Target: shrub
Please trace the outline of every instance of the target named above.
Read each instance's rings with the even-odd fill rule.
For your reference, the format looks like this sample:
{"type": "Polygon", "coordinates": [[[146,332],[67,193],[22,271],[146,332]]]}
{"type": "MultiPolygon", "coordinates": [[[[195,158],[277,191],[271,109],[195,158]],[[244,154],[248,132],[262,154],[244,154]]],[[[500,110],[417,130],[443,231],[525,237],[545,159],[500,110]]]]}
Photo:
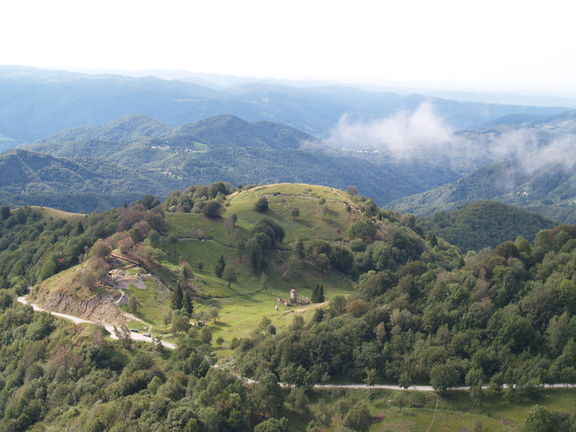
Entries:
{"type": "Polygon", "coordinates": [[[254,206],[254,210],[258,212],[263,213],[267,212],[269,209],[269,203],[266,197],[260,197],[256,202],[254,206]]]}

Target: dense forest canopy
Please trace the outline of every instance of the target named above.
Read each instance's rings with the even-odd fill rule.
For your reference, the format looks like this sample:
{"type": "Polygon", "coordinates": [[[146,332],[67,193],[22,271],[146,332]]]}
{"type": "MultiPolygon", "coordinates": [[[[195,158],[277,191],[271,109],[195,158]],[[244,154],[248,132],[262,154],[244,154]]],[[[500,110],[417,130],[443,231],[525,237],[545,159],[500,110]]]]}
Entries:
{"type": "Polygon", "coordinates": [[[555,223],[540,215],[526,211],[516,207],[497,202],[483,201],[477,201],[450,212],[440,212],[428,217],[420,218],[419,223],[422,228],[437,235],[462,248],[463,251],[480,250],[486,247],[494,247],[503,242],[521,236],[532,242],[538,232],[543,229],[551,228],[555,223]]]}

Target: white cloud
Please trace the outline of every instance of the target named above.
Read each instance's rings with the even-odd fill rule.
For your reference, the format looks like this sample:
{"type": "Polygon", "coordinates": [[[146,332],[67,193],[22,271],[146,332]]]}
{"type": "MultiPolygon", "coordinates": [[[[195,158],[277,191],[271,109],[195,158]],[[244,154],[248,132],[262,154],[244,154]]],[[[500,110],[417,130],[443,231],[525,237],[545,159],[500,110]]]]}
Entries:
{"type": "Polygon", "coordinates": [[[427,152],[442,150],[456,140],[454,134],[436,113],[432,105],[428,103],[422,103],[414,112],[404,111],[399,112],[392,116],[386,118],[361,122],[355,122],[347,115],[342,116],[336,127],[331,131],[327,140],[329,144],[344,147],[385,151],[398,158],[412,158],[423,151],[427,152]]]}
{"type": "Polygon", "coordinates": [[[376,150],[399,161],[414,160],[427,161],[451,168],[461,173],[465,173],[494,162],[512,159],[519,159],[522,170],[530,174],[546,166],[555,165],[567,170],[576,166],[575,135],[562,129],[556,130],[540,129],[536,127],[505,128],[489,133],[473,133],[458,134],[448,126],[436,112],[431,104],[423,103],[414,111],[401,111],[389,117],[367,121],[355,121],[347,115],[342,116],[336,127],[330,132],[326,141],[332,146],[356,150],[376,150]]]}
{"type": "Polygon", "coordinates": [[[571,171],[576,165],[576,135],[570,134],[559,136],[546,146],[526,155],[521,160],[523,168],[529,173],[534,173],[545,167],[554,166],[565,171],[571,171]]]}

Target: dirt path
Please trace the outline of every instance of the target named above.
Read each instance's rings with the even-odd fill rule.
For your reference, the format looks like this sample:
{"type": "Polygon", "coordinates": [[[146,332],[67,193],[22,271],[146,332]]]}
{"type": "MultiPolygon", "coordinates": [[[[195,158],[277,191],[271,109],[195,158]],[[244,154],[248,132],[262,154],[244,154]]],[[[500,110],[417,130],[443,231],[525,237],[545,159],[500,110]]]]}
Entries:
{"type": "Polygon", "coordinates": [[[438,409],[439,398],[437,395],[434,410],[434,414],[432,419],[431,422],[426,430],[426,432],[430,432],[436,420],[438,409]]]}
{"type": "Polygon", "coordinates": [[[120,304],[123,298],[127,296],[126,295],[124,291],[123,290],[119,290],[121,291],[121,295],[115,302],[116,304],[120,304]]]}

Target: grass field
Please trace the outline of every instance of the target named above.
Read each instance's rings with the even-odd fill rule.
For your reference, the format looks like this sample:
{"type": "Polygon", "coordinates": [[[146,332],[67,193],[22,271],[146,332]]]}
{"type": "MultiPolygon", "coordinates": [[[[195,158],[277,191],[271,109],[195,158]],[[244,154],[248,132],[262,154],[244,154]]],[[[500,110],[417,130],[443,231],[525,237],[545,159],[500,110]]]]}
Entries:
{"type": "MultiPolygon", "coordinates": [[[[170,312],[170,291],[164,287],[161,286],[157,280],[145,280],[145,288],[140,288],[134,285],[130,285],[125,291],[129,297],[135,297],[138,303],[138,307],[134,315],[139,318],[145,321],[152,326],[153,334],[163,334],[165,331],[164,317],[170,312]]],[[[143,329],[142,322],[135,321],[130,323],[131,327],[143,329]]],[[[121,308],[127,310],[126,306],[121,308]]]]}
{"type": "Polygon", "coordinates": [[[78,213],[72,213],[57,209],[48,207],[30,206],[33,209],[40,212],[43,216],[48,217],[52,217],[56,219],[64,219],[69,221],[82,218],[86,215],[78,213]]]}
{"type": "Polygon", "coordinates": [[[348,194],[338,189],[304,184],[275,184],[255,188],[233,194],[226,209],[226,214],[236,214],[238,218],[238,226],[247,230],[264,216],[272,218],[284,227],[286,233],[285,243],[290,243],[298,239],[304,240],[315,239],[335,240],[345,237],[347,226],[360,216],[348,194]],[[263,195],[269,202],[269,210],[264,215],[253,210],[255,202],[263,195]],[[301,214],[297,217],[292,217],[291,212],[296,207],[301,214]],[[349,213],[346,209],[347,205],[352,209],[349,213]],[[323,205],[321,199],[325,200],[323,205]]]}
{"type": "MultiPolygon", "coordinates": [[[[220,317],[213,327],[214,337],[222,337],[226,343],[234,337],[247,337],[265,315],[270,318],[275,325],[280,328],[291,323],[296,310],[306,318],[310,315],[311,306],[298,306],[287,308],[280,305],[280,310],[276,312],[277,298],[288,298],[291,289],[296,289],[299,295],[310,297],[316,282],[324,285],[327,300],[339,294],[349,295],[353,289],[353,283],[344,276],[328,271],[324,273],[318,271],[308,264],[303,264],[302,271],[293,274],[288,280],[282,277],[285,271],[285,261],[289,252],[271,252],[268,260],[270,264],[263,275],[253,275],[250,271],[245,257],[241,260],[236,249],[225,247],[214,241],[181,240],[176,246],[177,253],[189,261],[195,272],[195,281],[198,285],[200,295],[210,296],[215,299],[205,305],[216,305],[219,309],[220,317]],[[230,284],[214,275],[214,268],[221,254],[225,261],[236,269],[237,281],[230,284]],[[202,270],[198,269],[198,263],[202,263],[202,270]]],[[[200,312],[204,306],[200,303],[195,309],[200,312]]]]}
{"type": "Polygon", "coordinates": [[[423,408],[406,408],[392,407],[383,399],[371,404],[371,413],[376,414],[382,414],[386,417],[370,428],[370,432],[399,431],[437,431],[441,432],[462,431],[519,431],[530,408],[537,404],[553,411],[576,413],[576,390],[548,390],[543,392],[543,398],[536,402],[531,401],[507,402],[501,397],[493,397],[488,399],[478,408],[474,407],[469,398],[467,392],[453,392],[444,397],[439,399],[437,412],[430,406],[423,408]]]}
{"type": "MultiPolygon", "coordinates": [[[[438,397],[435,393],[393,391],[325,390],[314,392],[311,396],[311,414],[303,417],[308,421],[313,418],[313,412],[317,409],[320,399],[332,407],[331,415],[333,419],[332,426],[325,430],[335,430],[339,421],[338,404],[344,401],[362,401],[367,404],[373,417],[377,418],[370,428],[370,432],[488,432],[519,432],[530,409],[537,404],[551,411],[576,414],[576,390],[555,390],[542,390],[542,399],[537,401],[507,401],[501,396],[487,397],[480,407],[475,407],[470,400],[467,392],[459,391],[438,397]]],[[[291,431],[300,431],[304,418],[288,411],[292,426],[291,431]]]]}

